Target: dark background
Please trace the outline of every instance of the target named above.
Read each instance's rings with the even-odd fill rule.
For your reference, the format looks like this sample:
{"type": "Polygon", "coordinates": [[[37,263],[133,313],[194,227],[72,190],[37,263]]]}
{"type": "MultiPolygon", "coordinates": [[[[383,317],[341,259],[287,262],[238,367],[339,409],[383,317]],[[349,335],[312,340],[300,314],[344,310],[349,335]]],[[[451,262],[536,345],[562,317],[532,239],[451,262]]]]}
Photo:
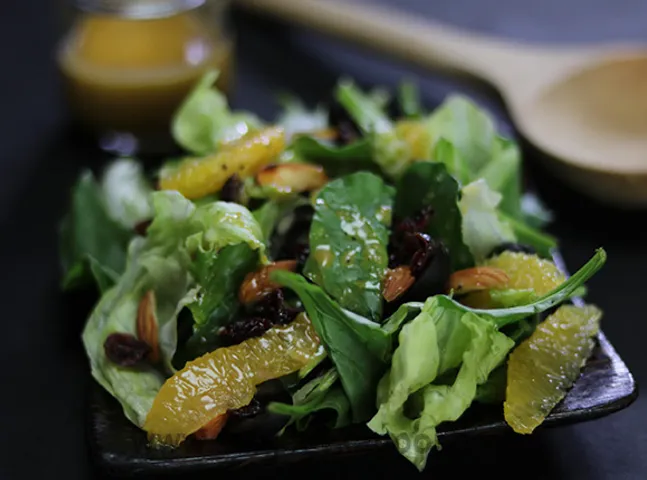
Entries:
{"type": "MultiPolygon", "coordinates": [[[[95,478],[86,453],[84,395],[91,376],[79,340],[85,306],[59,293],[56,226],[67,205],[69,188],[83,165],[100,163],[101,155],[70,132],[52,54],[60,32],[56,23],[60,3],[49,0],[24,0],[0,2],[0,232],[0,251],[3,283],[0,396],[0,478],[95,478]]],[[[626,410],[596,421],[537,432],[529,437],[509,435],[453,442],[431,457],[424,477],[453,478],[491,474],[499,478],[554,479],[647,479],[647,400],[643,397],[626,410]]],[[[239,38],[238,83],[235,106],[254,110],[269,119],[275,112],[274,96],[278,90],[289,90],[313,102],[328,94],[339,75],[349,74],[362,83],[394,86],[403,75],[415,76],[422,86],[425,100],[432,106],[451,90],[467,91],[498,115],[504,127],[507,118],[497,97],[431,73],[415,70],[329,39],[242,14],[234,16],[239,38]]],[[[589,297],[604,310],[603,329],[640,383],[647,381],[645,287],[647,260],[643,231],[647,216],[644,212],[621,213],[577,196],[544,172],[536,155],[526,154],[530,176],[557,218],[549,229],[561,239],[563,254],[571,271],[587,260],[597,246],[604,246],[610,256],[606,267],[589,283],[589,297]]],[[[647,2],[640,0],[549,0],[534,2],[518,0],[401,0],[396,3],[404,9],[475,30],[530,41],[559,42],[584,42],[605,40],[647,40],[647,2]]],[[[250,478],[274,477],[301,478],[312,475],[421,477],[401,458],[389,452],[350,459],[331,458],[299,465],[240,469],[228,474],[250,478]]]]}

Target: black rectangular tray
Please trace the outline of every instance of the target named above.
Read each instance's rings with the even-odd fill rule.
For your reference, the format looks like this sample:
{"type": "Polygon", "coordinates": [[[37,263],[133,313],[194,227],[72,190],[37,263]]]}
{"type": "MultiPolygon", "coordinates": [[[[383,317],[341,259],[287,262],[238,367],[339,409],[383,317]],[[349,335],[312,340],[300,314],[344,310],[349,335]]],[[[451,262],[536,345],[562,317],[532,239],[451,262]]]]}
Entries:
{"type": "MultiPolygon", "coordinates": [[[[302,434],[289,429],[283,436],[255,443],[247,437],[243,440],[222,436],[216,441],[198,441],[189,439],[177,449],[159,451],[148,447],[145,432],[138,429],[127,420],[118,402],[94,382],[90,393],[89,424],[90,448],[98,468],[119,475],[180,473],[268,461],[293,461],[311,457],[341,454],[354,454],[386,448],[395,448],[389,438],[376,436],[364,425],[356,425],[338,430],[319,431],[302,434]]],[[[629,406],[637,397],[638,389],[633,377],[604,334],[599,333],[595,348],[580,377],[568,394],[547,418],[541,428],[585,421],[605,416],[629,406]]],[[[440,425],[438,436],[440,440],[467,435],[491,434],[511,431],[503,419],[501,407],[473,405],[458,422],[440,425]]]]}

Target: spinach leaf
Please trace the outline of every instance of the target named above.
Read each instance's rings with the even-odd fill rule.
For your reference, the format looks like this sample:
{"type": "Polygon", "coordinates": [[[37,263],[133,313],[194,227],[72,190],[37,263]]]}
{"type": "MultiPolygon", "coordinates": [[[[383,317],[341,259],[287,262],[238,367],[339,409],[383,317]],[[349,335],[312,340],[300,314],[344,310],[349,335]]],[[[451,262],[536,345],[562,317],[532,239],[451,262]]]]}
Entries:
{"type": "Polygon", "coordinates": [[[310,231],[310,253],[304,271],[309,278],[319,285],[345,308],[374,320],[381,320],[382,304],[382,282],[388,263],[387,248],[394,190],[375,175],[365,172],[359,172],[330,182],[319,191],[315,201],[315,211],[310,231]]]}
{"type": "Polygon", "coordinates": [[[354,422],[365,421],[375,410],[374,395],[378,380],[383,373],[390,353],[391,343],[388,334],[381,329],[379,324],[344,310],[319,287],[309,283],[303,276],[285,271],[275,271],[272,275],[273,280],[279,284],[292,290],[297,294],[301,301],[339,375],[345,393],[350,403],[354,422]]]}
{"type": "Polygon", "coordinates": [[[218,252],[197,252],[192,268],[193,273],[199,286],[197,297],[195,301],[187,305],[193,315],[195,323],[193,335],[189,339],[185,347],[185,358],[195,358],[222,345],[218,333],[219,328],[230,323],[238,315],[240,308],[238,297],[238,290],[246,275],[257,268],[259,261],[259,254],[244,243],[225,247],[218,252]]]}
{"type": "Polygon", "coordinates": [[[125,269],[128,243],[135,233],[121,225],[109,215],[101,188],[90,171],[85,171],[80,177],[73,189],[71,211],[63,218],[59,232],[59,246],[63,272],[62,287],[65,291],[89,285],[94,279],[102,293],[116,282],[125,269]]]}
{"type": "Polygon", "coordinates": [[[308,135],[300,135],[295,137],[292,143],[292,147],[297,157],[323,166],[327,174],[332,177],[340,176],[352,173],[358,170],[363,170],[379,172],[379,171],[372,159],[373,150],[369,139],[365,138],[360,139],[351,144],[338,146],[326,141],[321,140],[308,135]]]}
{"type": "Polygon", "coordinates": [[[398,218],[403,218],[413,215],[425,207],[431,206],[434,212],[427,231],[433,238],[441,240],[449,250],[453,269],[457,270],[475,265],[469,250],[463,241],[462,224],[462,216],[458,206],[459,194],[459,186],[455,179],[449,174],[445,165],[441,163],[423,162],[417,162],[410,166],[397,184],[397,192],[395,204],[395,213],[398,218]]]}
{"type": "Polygon", "coordinates": [[[291,417],[283,430],[294,423],[298,431],[302,431],[306,429],[310,422],[314,413],[324,410],[332,410],[336,416],[330,427],[341,428],[350,424],[350,407],[349,402],[342,388],[337,385],[339,376],[336,370],[333,368],[307,383],[294,393],[292,405],[276,402],[268,403],[268,411],[291,417]]]}

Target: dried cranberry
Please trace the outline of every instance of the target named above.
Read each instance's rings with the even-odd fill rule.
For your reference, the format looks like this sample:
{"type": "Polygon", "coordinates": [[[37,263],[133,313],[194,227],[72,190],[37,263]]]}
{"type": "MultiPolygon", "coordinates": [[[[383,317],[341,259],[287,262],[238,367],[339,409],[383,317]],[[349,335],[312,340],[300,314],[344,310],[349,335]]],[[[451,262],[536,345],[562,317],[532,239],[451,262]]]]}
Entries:
{"type": "Polygon", "coordinates": [[[407,235],[409,249],[413,251],[409,265],[413,276],[417,277],[426,269],[434,255],[436,249],[436,245],[427,234],[421,233],[407,235]],[[412,250],[414,246],[416,250],[412,250]]]}
{"type": "Polygon", "coordinates": [[[113,333],[107,337],[104,343],[104,350],[106,357],[114,363],[121,366],[126,367],[134,366],[143,361],[152,349],[149,345],[130,334],[120,333],[113,333]]]}
{"type": "Polygon", "coordinates": [[[252,314],[267,319],[273,324],[287,324],[293,321],[300,311],[300,310],[291,307],[285,303],[284,295],[282,289],[277,289],[266,295],[253,305],[252,310],[252,314]]]}
{"type": "Polygon", "coordinates": [[[362,136],[360,129],[344,107],[335,99],[330,102],[329,109],[329,113],[328,117],[329,125],[337,129],[337,136],[336,140],[339,145],[344,145],[352,143],[362,136]]]}
{"type": "Polygon", "coordinates": [[[231,344],[238,344],[248,339],[260,336],[272,327],[272,324],[269,319],[261,317],[250,317],[235,322],[222,328],[219,332],[219,335],[228,339],[231,344]]]}
{"type": "Polygon", "coordinates": [[[146,221],[142,221],[135,225],[134,229],[137,234],[141,236],[146,236],[147,232],[147,230],[151,224],[153,220],[144,220],[146,221]]]}
{"type": "Polygon", "coordinates": [[[220,200],[228,202],[242,203],[243,183],[238,175],[235,174],[229,177],[223,186],[220,193],[220,200]]]}
{"type": "Polygon", "coordinates": [[[254,397],[249,404],[240,408],[228,411],[229,415],[233,417],[240,418],[250,418],[255,416],[262,412],[262,408],[261,403],[254,397]]]}

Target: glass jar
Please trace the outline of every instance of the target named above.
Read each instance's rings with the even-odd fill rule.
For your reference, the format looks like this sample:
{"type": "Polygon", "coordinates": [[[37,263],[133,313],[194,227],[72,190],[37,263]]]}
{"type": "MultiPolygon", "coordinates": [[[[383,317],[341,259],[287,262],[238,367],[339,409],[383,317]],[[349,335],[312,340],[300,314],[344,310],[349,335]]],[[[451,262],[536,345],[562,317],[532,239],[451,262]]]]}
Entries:
{"type": "Polygon", "coordinates": [[[57,56],[71,110],[78,124],[98,138],[103,149],[123,154],[168,150],[172,142],[170,131],[173,115],[190,90],[207,69],[214,68],[220,71],[216,86],[227,95],[231,93],[234,43],[227,19],[229,1],[222,0],[77,0],[72,23],[58,47],[57,56]]]}

